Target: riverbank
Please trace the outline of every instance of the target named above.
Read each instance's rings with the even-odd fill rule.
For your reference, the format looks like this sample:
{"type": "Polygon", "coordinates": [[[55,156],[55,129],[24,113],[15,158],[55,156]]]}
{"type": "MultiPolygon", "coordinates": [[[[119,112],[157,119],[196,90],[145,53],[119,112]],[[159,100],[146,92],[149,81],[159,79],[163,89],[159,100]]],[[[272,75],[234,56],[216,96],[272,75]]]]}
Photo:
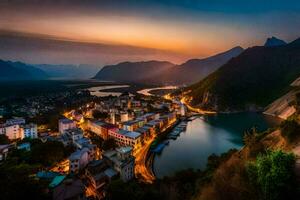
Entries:
{"type": "Polygon", "coordinates": [[[153,165],[154,155],[155,154],[150,151],[151,144],[156,140],[161,141],[166,138],[167,134],[179,123],[179,120],[177,120],[162,131],[159,135],[148,140],[144,145],[142,149],[141,149],[134,155],[136,159],[135,173],[138,179],[146,183],[153,183],[156,178],[154,173],[153,172],[153,165]]]}
{"type": "Polygon", "coordinates": [[[161,154],[157,154],[154,158],[153,163],[153,171],[156,177],[160,179],[166,176],[171,177],[179,171],[189,169],[199,170],[204,170],[206,166],[208,157],[213,154],[219,155],[233,148],[240,149],[243,145],[243,139],[244,133],[254,127],[259,131],[265,131],[269,128],[277,126],[281,121],[276,118],[256,113],[238,113],[236,114],[227,114],[205,115],[194,117],[188,122],[186,130],[182,132],[176,140],[170,140],[169,144],[164,149],[161,154]]]}
{"type": "Polygon", "coordinates": [[[122,93],[126,92],[130,93],[134,95],[136,95],[139,93],[137,92],[144,89],[148,89],[153,88],[158,86],[153,85],[141,84],[133,84],[127,83],[129,84],[123,83],[125,84],[118,84],[121,85],[128,85],[128,87],[124,88],[115,88],[103,89],[102,92],[113,92],[122,93]]]}
{"type": "MultiPolygon", "coordinates": [[[[183,119],[180,119],[178,120],[173,124],[161,133],[156,138],[157,144],[159,144],[166,140],[168,135],[182,120],[183,119]]],[[[155,157],[155,153],[150,151],[148,151],[147,159],[146,162],[146,166],[151,173],[152,174],[156,177],[156,176],[153,169],[153,162],[155,157]]]]}

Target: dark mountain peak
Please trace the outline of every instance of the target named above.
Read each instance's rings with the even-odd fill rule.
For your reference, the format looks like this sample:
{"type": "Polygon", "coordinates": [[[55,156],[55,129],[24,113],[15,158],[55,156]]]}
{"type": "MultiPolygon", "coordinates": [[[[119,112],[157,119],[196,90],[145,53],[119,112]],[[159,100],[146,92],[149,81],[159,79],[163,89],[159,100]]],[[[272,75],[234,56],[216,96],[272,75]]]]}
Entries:
{"type": "Polygon", "coordinates": [[[288,44],[283,40],[279,39],[273,36],[271,38],[267,38],[267,39],[264,45],[266,47],[280,46],[288,44]]]}
{"type": "Polygon", "coordinates": [[[234,51],[243,51],[244,49],[244,48],[240,46],[235,46],[237,47],[233,47],[233,48],[228,50],[227,52],[234,51]]]}
{"type": "Polygon", "coordinates": [[[175,65],[173,63],[165,61],[161,61],[149,60],[151,61],[128,62],[122,62],[115,65],[109,65],[105,66],[98,72],[94,78],[97,79],[108,81],[131,82],[135,83],[146,82],[157,83],[157,82],[161,83],[164,79],[163,76],[169,72],[175,65]]]}
{"type": "Polygon", "coordinates": [[[241,54],[228,62],[217,70],[201,81],[187,88],[186,91],[190,91],[190,95],[193,99],[191,103],[195,105],[203,108],[224,111],[232,111],[257,108],[261,108],[267,105],[277,98],[276,94],[280,95],[284,91],[289,88],[291,83],[300,76],[300,62],[299,58],[300,46],[300,38],[290,44],[276,47],[269,47],[257,46],[249,48],[241,54]]]}
{"type": "Polygon", "coordinates": [[[205,63],[218,60],[222,60],[223,64],[224,64],[230,59],[237,56],[245,50],[242,47],[238,46],[236,46],[224,52],[219,53],[210,57],[201,59],[191,59],[182,64],[181,66],[199,65],[199,61],[202,65],[203,61],[205,63]],[[223,61],[224,60],[226,61],[223,61]]]}
{"type": "Polygon", "coordinates": [[[295,40],[290,43],[292,45],[300,45],[300,38],[299,38],[295,40]]]}
{"type": "Polygon", "coordinates": [[[116,65],[109,65],[104,67],[99,71],[95,77],[95,79],[115,81],[128,82],[150,82],[155,84],[160,83],[180,84],[193,83],[198,81],[214,71],[227,62],[232,58],[238,56],[244,50],[241,46],[237,46],[224,52],[214,55],[214,56],[201,59],[192,59],[180,65],[176,65],[167,61],[160,61],[152,60],[148,61],[130,62],[123,62],[116,65]]]}
{"type": "Polygon", "coordinates": [[[48,75],[42,70],[28,64],[17,61],[18,62],[0,60],[0,80],[33,80],[31,79],[40,80],[47,79],[48,77],[48,75]]]}

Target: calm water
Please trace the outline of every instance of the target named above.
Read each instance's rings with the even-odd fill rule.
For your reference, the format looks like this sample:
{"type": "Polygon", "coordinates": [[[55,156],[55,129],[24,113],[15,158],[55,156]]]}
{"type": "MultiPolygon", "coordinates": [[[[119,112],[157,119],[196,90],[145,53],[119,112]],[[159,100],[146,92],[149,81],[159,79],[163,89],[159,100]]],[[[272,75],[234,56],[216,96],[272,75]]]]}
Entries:
{"type": "Polygon", "coordinates": [[[100,97],[111,96],[109,95],[115,96],[119,96],[123,93],[119,92],[106,92],[101,90],[103,90],[119,88],[125,88],[130,86],[128,85],[109,85],[107,86],[99,86],[88,88],[89,92],[90,90],[91,95],[94,95],[100,97]]]}
{"type": "Polygon", "coordinates": [[[165,87],[160,87],[152,88],[144,89],[137,91],[137,93],[142,94],[146,96],[151,96],[154,95],[150,93],[151,91],[156,90],[164,90],[175,89],[178,87],[174,86],[163,86],[165,87]]]}
{"type": "Polygon", "coordinates": [[[242,139],[244,131],[254,126],[255,126],[260,130],[265,130],[269,127],[274,126],[280,122],[278,119],[260,114],[252,113],[241,113],[237,114],[221,114],[214,116],[198,117],[188,123],[186,131],[181,133],[181,135],[175,140],[170,140],[169,145],[164,148],[161,154],[155,156],[154,160],[153,169],[156,176],[160,178],[164,176],[171,175],[177,171],[190,168],[199,169],[203,169],[205,168],[208,156],[213,153],[218,154],[225,152],[231,148],[241,148],[243,144],[242,139]]]}

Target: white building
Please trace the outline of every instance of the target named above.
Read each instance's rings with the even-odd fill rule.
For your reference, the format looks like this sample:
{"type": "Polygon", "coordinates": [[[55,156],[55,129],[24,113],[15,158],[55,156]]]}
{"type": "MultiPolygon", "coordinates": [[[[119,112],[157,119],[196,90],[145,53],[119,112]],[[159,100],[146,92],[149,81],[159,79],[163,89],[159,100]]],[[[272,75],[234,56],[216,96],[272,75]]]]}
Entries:
{"type": "Polygon", "coordinates": [[[65,118],[64,119],[60,119],[59,122],[58,127],[59,125],[59,133],[62,134],[67,130],[71,129],[76,128],[76,122],[72,120],[65,118]]]}
{"type": "Polygon", "coordinates": [[[88,148],[84,148],[80,150],[78,150],[70,155],[69,160],[69,171],[73,173],[77,173],[78,172],[85,167],[86,167],[89,162],[89,156],[88,152],[89,150],[88,148]]]}
{"type": "Polygon", "coordinates": [[[24,138],[29,138],[33,139],[38,138],[37,124],[29,123],[31,124],[22,125],[20,129],[21,135],[22,140],[24,138]]]}
{"type": "Polygon", "coordinates": [[[72,142],[73,142],[82,138],[83,138],[83,131],[79,128],[71,128],[73,129],[69,129],[65,130],[65,133],[72,142]]]}
{"type": "Polygon", "coordinates": [[[132,147],[127,147],[129,146],[125,147],[122,147],[112,151],[108,151],[103,153],[103,157],[109,164],[114,170],[120,173],[120,178],[125,182],[130,180],[134,178],[135,159],[132,155],[132,147]]]}
{"type": "Polygon", "coordinates": [[[137,132],[123,130],[121,129],[112,129],[108,131],[109,137],[114,139],[119,146],[131,146],[134,150],[138,149],[141,145],[142,141],[141,134],[137,132]]]}

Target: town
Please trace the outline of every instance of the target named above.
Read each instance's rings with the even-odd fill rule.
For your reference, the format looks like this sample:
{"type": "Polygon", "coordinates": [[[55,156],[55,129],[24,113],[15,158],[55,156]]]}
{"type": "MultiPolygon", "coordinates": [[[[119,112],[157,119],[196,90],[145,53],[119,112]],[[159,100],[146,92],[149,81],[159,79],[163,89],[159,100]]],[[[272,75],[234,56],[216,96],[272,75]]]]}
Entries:
{"type": "MultiPolygon", "coordinates": [[[[20,103],[12,107],[28,114],[21,116],[12,116],[8,119],[2,118],[0,129],[1,142],[0,149],[0,163],[4,163],[15,157],[19,160],[26,160],[23,155],[34,155],[38,148],[40,156],[35,162],[43,166],[38,167],[34,175],[37,180],[41,180],[47,183],[47,194],[52,196],[52,199],[83,199],[87,197],[94,199],[102,199],[106,197],[109,184],[114,180],[119,179],[125,182],[135,179],[139,181],[151,183],[155,177],[147,161],[150,155],[150,149],[160,152],[161,146],[157,145],[157,139],[173,128],[186,116],[186,107],[179,101],[172,101],[166,98],[155,96],[133,95],[127,92],[119,96],[97,97],[90,95],[88,91],[80,91],[67,92],[57,100],[57,94],[49,94],[52,98],[41,96],[24,100],[25,106],[20,103]],[[50,111],[60,117],[52,118],[48,123],[44,124],[37,120],[42,114],[45,119],[50,111]],[[56,145],[56,150],[47,154],[42,158],[44,151],[52,149],[51,145],[56,145]],[[23,107],[29,109],[24,112],[23,107]]],[[[2,111],[8,110],[4,107],[2,111]]]]}

